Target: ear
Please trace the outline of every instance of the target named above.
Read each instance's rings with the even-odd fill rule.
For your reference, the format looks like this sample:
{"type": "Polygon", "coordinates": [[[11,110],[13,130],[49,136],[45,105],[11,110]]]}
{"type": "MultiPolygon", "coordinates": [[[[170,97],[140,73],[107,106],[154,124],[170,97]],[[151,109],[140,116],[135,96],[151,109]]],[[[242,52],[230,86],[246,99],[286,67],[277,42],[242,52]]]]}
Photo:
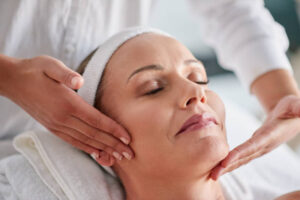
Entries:
{"type": "Polygon", "coordinates": [[[112,167],[110,166],[114,165],[115,161],[115,158],[107,153],[102,151],[103,152],[100,152],[99,158],[96,159],[99,164],[105,166],[112,167]]]}

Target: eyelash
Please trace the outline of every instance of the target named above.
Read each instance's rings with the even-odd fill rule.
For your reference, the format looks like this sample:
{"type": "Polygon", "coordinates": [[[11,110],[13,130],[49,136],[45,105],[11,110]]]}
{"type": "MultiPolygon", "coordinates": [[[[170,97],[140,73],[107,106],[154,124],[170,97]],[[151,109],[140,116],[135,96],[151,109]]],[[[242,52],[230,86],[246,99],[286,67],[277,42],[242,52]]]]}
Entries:
{"type": "MultiPolygon", "coordinates": [[[[160,88],[158,88],[149,92],[148,92],[144,95],[150,95],[148,96],[153,95],[157,93],[163,89],[161,86],[160,88]]],[[[200,85],[207,85],[209,82],[209,80],[205,81],[207,82],[199,81],[194,83],[196,83],[200,85]]]]}

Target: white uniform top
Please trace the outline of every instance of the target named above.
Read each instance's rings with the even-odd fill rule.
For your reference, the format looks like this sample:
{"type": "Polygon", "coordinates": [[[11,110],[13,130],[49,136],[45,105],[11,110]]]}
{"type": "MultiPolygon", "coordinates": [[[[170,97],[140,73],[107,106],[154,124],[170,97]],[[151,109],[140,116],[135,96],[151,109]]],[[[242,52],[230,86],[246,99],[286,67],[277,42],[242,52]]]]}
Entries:
{"type": "MultiPolygon", "coordinates": [[[[53,1],[25,0],[10,0],[0,2],[0,53],[10,56],[24,58],[28,58],[44,54],[54,57],[62,61],[69,67],[75,70],[81,61],[103,41],[109,36],[126,27],[140,25],[147,25],[149,16],[155,0],[124,0],[120,1],[114,0],[57,0],[53,1]]],[[[288,41],[284,29],[274,21],[270,14],[264,7],[262,0],[189,0],[192,8],[202,20],[204,28],[204,40],[215,49],[220,63],[224,68],[235,71],[245,88],[249,89],[251,83],[258,76],[272,69],[283,68],[287,69],[292,73],[291,67],[285,53],[288,46],[288,41]]],[[[35,121],[21,109],[7,99],[0,97],[0,138],[6,136],[12,137],[22,131],[38,126],[35,121]]]]}

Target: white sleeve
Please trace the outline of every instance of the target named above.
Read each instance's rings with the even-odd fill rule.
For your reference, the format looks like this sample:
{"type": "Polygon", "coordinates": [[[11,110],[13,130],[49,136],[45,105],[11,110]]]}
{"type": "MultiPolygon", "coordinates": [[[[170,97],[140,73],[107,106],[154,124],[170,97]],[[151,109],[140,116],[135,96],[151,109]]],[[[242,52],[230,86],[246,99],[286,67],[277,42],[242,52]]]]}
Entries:
{"type": "Polygon", "coordinates": [[[263,0],[190,0],[192,8],[201,19],[201,23],[203,26],[204,41],[215,49],[220,64],[224,69],[233,70],[250,94],[250,84],[259,76],[271,70],[278,69],[287,69],[293,76],[293,71],[285,52],[288,49],[289,43],[287,36],[283,27],[275,21],[269,12],[264,6],[263,0]]]}

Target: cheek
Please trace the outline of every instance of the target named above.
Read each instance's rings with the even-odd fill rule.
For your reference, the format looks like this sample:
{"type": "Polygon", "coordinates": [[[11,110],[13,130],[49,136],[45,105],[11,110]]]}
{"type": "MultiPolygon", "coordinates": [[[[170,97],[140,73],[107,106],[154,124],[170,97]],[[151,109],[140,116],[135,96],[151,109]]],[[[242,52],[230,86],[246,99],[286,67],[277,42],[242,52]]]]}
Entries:
{"type": "Polygon", "coordinates": [[[224,124],[225,122],[225,106],[223,102],[219,96],[215,93],[212,91],[208,90],[207,93],[207,102],[210,107],[217,115],[224,124]]]}
{"type": "Polygon", "coordinates": [[[159,177],[163,174],[167,174],[167,173],[171,166],[169,160],[169,155],[172,155],[172,148],[172,144],[169,139],[167,133],[169,132],[170,122],[169,120],[171,119],[169,109],[161,103],[159,104],[152,104],[150,105],[145,103],[140,105],[127,106],[125,113],[128,117],[127,118],[121,117],[125,119],[124,124],[128,130],[132,138],[132,142],[129,144],[135,153],[135,157],[134,168],[138,171],[151,173],[151,176],[155,176],[159,177]],[[156,169],[161,169],[157,172],[156,169]]]}
{"type": "Polygon", "coordinates": [[[142,160],[146,162],[149,160],[160,159],[164,156],[164,152],[168,153],[170,151],[171,145],[170,141],[167,134],[170,126],[170,121],[171,112],[168,111],[167,107],[159,103],[150,102],[152,103],[150,104],[145,103],[141,104],[133,104],[135,105],[128,104],[122,108],[122,124],[129,132],[132,138],[131,146],[135,152],[135,157],[142,160]]]}
{"type": "Polygon", "coordinates": [[[111,98],[110,101],[106,101],[105,107],[111,111],[109,115],[126,129],[131,137],[131,141],[130,146],[133,150],[135,154],[134,162],[131,163],[137,171],[152,171],[158,167],[162,160],[166,160],[171,152],[171,143],[167,136],[168,130],[170,124],[171,114],[169,107],[159,101],[140,102],[131,100],[127,100],[128,98],[120,96],[119,98],[111,98]]]}

